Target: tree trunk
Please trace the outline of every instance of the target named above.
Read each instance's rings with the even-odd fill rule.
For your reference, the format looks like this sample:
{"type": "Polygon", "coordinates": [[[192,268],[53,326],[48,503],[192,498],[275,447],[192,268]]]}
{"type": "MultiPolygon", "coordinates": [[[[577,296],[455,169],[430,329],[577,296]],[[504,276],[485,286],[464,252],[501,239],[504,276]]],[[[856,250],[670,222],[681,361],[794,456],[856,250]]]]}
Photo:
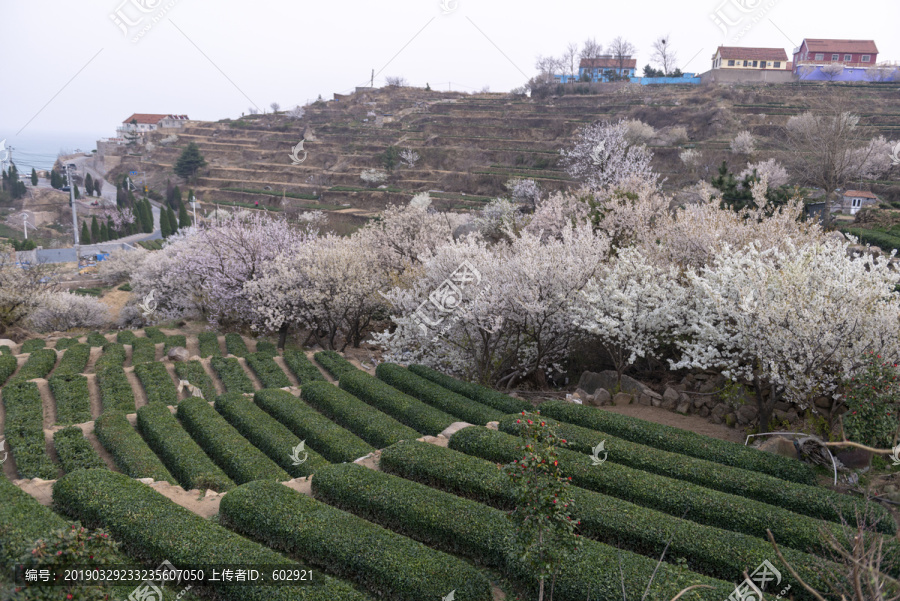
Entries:
{"type": "Polygon", "coordinates": [[[757,404],[758,414],[758,421],[759,433],[767,433],[769,424],[776,400],[774,391],[770,391],[770,395],[768,401],[765,400],[763,394],[763,388],[758,378],[754,378],[754,386],[757,404]]]}
{"type": "Polygon", "coordinates": [[[283,351],[285,346],[288,332],[288,325],[286,322],[280,327],[279,331],[278,348],[283,351]]]}

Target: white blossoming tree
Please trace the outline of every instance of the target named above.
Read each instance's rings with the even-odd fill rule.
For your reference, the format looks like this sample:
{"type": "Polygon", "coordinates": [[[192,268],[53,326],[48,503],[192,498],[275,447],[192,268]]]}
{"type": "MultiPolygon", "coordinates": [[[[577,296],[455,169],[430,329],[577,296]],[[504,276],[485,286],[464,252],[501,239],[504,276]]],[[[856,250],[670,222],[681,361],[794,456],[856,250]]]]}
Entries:
{"type": "Polygon", "coordinates": [[[733,154],[753,154],[755,147],[755,137],[748,131],[745,130],[738,133],[732,140],[730,144],[730,149],[733,154]]]}
{"type": "Polygon", "coordinates": [[[830,240],[816,244],[795,245],[789,241],[782,246],[761,250],[752,245],[741,249],[730,248],[718,255],[710,266],[687,273],[694,299],[687,311],[687,335],[678,342],[684,356],[672,368],[718,369],[731,380],[750,387],[755,393],[761,431],[765,432],[776,402],[783,400],[805,408],[813,397],[835,394],[840,381],[851,376],[860,368],[865,352],[874,351],[893,361],[900,359],[897,332],[900,325],[900,294],[894,289],[900,277],[886,262],[866,253],[853,259],[847,256],[847,243],[830,240]]]}
{"type": "Polygon", "coordinates": [[[673,339],[678,333],[686,291],[678,283],[678,271],[673,265],[663,268],[648,261],[642,250],[632,247],[623,249],[590,280],[573,310],[575,324],[595,337],[614,363],[619,384],[625,370],[640,357],[657,356],[657,351],[666,340],[673,339]]]}
{"type": "Polygon", "coordinates": [[[653,184],[657,178],[651,167],[652,154],[644,144],[633,144],[628,141],[628,125],[624,120],[616,123],[603,122],[584,127],[578,134],[573,148],[561,150],[562,161],[569,175],[588,187],[595,190],[614,188],[631,179],[637,179],[653,184]]]}
{"type": "Polygon", "coordinates": [[[765,177],[769,188],[778,188],[789,183],[790,179],[787,170],[776,160],[771,158],[765,161],[760,161],[756,163],[748,163],[746,168],[736,177],[738,181],[742,182],[755,171],[761,181],[765,177]]]}

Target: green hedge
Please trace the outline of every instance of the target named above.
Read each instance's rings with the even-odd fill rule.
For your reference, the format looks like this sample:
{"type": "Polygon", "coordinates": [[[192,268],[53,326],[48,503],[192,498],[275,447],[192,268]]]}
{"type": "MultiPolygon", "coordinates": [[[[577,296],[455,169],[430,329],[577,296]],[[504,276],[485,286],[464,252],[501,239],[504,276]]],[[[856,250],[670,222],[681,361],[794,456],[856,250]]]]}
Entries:
{"type": "Polygon", "coordinates": [[[225,341],[227,353],[239,357],[244,357],[250,353],[242,337],[238,333],[230,332],[225,335],[225,341]]]}
{"type": "Polygon", "coordinates": [[[8,444],[7,450],[13,454],[20,477],[29,478],[56,479],[58,470],[47,454],[43,428],[42,399],[36,384],[16,377],[2,389],[2,400],[5,410],[5,424],[4,429],[5,439],[8,444]]]}
{"type": "Polygon", "coordinates": [[[133,390],[122,366],[126,358],[126,352],[123,345],[118,343],[109,343],[103,347],[103,354],[97,361],[94,368],[97,378],[97,383],[100,390],[103,410],[121,410],[131,414],[135,411],[135,402],[133,390]]]}
{"type": "Polygon", "coordinates": [[[454,590],[459,599],[492,601],[491,584],[485,575],[464,561],[368,522],[351,514],[329,506],[279,484],[268,482],[255,482],[240,487],[226,495],[221,502],[219,515],[221,523],[270,547],[356,581],[376,596],[403,601],[438,600],[454,590]]]}
{"type": "Polygon", "coordinates": [[[67,521],[33,498],[0,474],[0,497],[3,501],[0,505],[0,564],[7,569],[4,580],[8,579],[14,564],[21,563],[22,556],[30,551],[34,542],[38,539],[47,537],[56,531],[70,527],[67,521]]]}
{"type": "Polygon", "coordinates": [[[344,373],[352,373],[360,371],[341,355],[335,351],[321,351],[314,354],[314,359],[330,374],[338,380],[344,373]]]}
{"type": "Polygon", "coordinates": [[[160,402],[167,405],[176,405],[178,402],[178,391],[171,377],[163,363],[154,362],[135,365],[134,370],[144,389],[147,397],[148,403],[160,402]]]}
{"type": "Polygon", "coordinates": [[[137,413],[137,427],[147,444],[156,454],[185,490],[198,489],[203,490],[210,489],[221,492],[231,488],[235,485],[228,476],[205,454],[202,449],[181,426],[175,417],[166,406],[157,403],[142,407],[137,413]]]}
{"type": "Polygon", "coordinates": [[[0,386],[3,386],[16,370],[18,365],[17,358],[13,355],[7,355],[0,355],[0,386]]]}
{"type": "Polygon", "coordinates": [[[123,473],[133,478],[152,478],[158,481],[167,481],[176,485],[175,479],[128,421],[123,411],[111,410],[103,413],[95,422],[95,434],[102,445],[112,456],[117,468],[123,473]]]}
{"type": "Polygon", "coordinates": [[[221,349],[219,344],[217,332],[203,332],[198,335],[199,352],[201,358],[206,358],[214,355],[218,356],[222,355],[221,349]]]}
{"type": "Polygon", "coordinates": [[[94,365],[94,371],[97,372],[109,367],[123,367],[126,360],[126,351],[123,345],[119,343],[108,343],[103,347],[101,356],[94,365]]]}
{"type": "Polygon", "coordinates": [[[305,353],[299,350],[291,349],[284,350],[284,359],[287,366],[300,383],[302,385],[316,381],[326,381],[325,378],[318,369],[307,357],[305,353]]]}
{"type": "MultiPolygon", "coordinates": [[[[532,569],[509,551],[512,528],[505,512],[424,485],[349,463],[329,466],[319,471],[312,480],[314,495],[321,500],[427,544],[502,570],[521,584],[535,589],[537,583],[532,569]]],[[[584,540],[578,554],[567,559],[555,581],[554,598],[558,601],[584,601],[588,599],[614,599],[623,597],[620,568],[624,574],[627,598],[640,599],[657,565],[656,560],[590,540],[584,540]]],[[[665,564],[660,566],[653,580],[654,599],[670,599],[685,587],[694,584],[710,584],[714,589],[698,589],[685,594],[681,599],[720,601],[733,592],[735,585],[705,577],[676,566],[665,564]]]]}
{"type": "Polygon", "coordinates": [[[539,407],[544,416],[613,435],[629,441],[726,465],[768,474],[786,480],[813,485],[817,482],[812,467],[796,460],[765,452],[732,442],[716,439],[684,430],[594,408],[561,401],[547,401],[539,407]]]}
{"type": "MultiPolygon", "coordinates": [[[[652,474],[607,461],[596,467],[588,455],[562,449],[559,453],[559,462],[564,474],[569,475],[576,486],[636,503],[675,516],[684,516],[692,521],[766,539],[766,528],[770,529],[781,544],[798,550],[816,553],[826,552],[827,544],[820,535],[820,528],[825,523],[781,508],[702,487],[691,483],[652,474]]],[[[454,434],[450,440],[450,448],[494,462],[508,463],[520,457],[518,437],[480,427],[467,427],[454,434]]],[[[830,523],[831,531],[840,534],[840,528],[830,523]]]]}
{"type": "Polygon", "coordinates": [[[186,335],[172,335],[166,336],[165,343],[163,351],[164,355],[168,353],[170,349],[177,347],[187,348],[187,344],[186,335]]]}
{"type": "Polygon", "coordinates": [[[7,345],[0,345],[0,356],[5,355],[12,355],[12,349],[7,345]]]}
{"type": "Polygon", "coordinates": [[[54,348],[57,350],[65,350],[74,345],[79,343],[77,338],[61,338],[56,341],[54,348]]]}
{"type": "Polygon", "coordinates": [[[303,477],[311,474],[329,463],[317,452],[308,446],[285,426],[268,414],[242,394],[230,393],[218,397],[215,402],[215,409],[245,438],[293,477],[303,477]],[[292,458],[293,450],[303,442],[305,450],[297,453],[302,462],[295,466],[292,458]]]}
{"type": "MultiPolygon", "coordinates": [[[[652,473],[690,482],[713,489],[766,503],[801,514],[840,523],[842,517],[851,522],[857,513],[869,515],[871,519],[878,519],[883,532],[894,533],[894,523],[888,511],[881,506],[823,488],[789,482],[767,475],[645,446],[570,424],[548,419],[548,423],[555,424],[557,434],[568,441],[567,449],[591,455],[593,447],[604,439],[609,461],[652,473]]],[[[500,431],[519,436],[518,416],[509,416],[500,423],[500,431]]]]}
{"type": "Polygon", "coordinates": [[[380,363],[376,369],[376,376],[391,386],[403,392],[464,421],[475,424],[484,425],[492,421],[498,421],[505,416],[502,412],[451,391],[431,381],[421,377],[396,364],[390,363],[380,363]]]}
{"type": "Polygon", "coordinates": [[[30,339],[25,341],[22,345],[20,353],[25,354],[34,352],[45,348],[47,342],[43,339],[38,338],[34,339],[30,339]]]}
{"type": "Polygon", "coordinates": [[[49,385],[55,400],[56,410],[56,424],[66,425],[91,421],[90,396],[86,377],[76,373],[63,374],[55,373],[49,380],[49,385]]]}
{"type": "Polygon", "coordinates": [[[278,355],[278,351],[275,344],[267,340],[258,340],[256,344],[256,352],[265,354],[273,357],[278,355]]]}
{"type": "MultiPolygon", "coordinates": [[[[177,415],[185,429],[191,436],[228,476],[238,484],[242,484],[256,480],[270,480],[283,481],[291,479],[289,475],[246,439],[203,399],[192,398],[181,402],[178,406],[177,415]]],[[[285,453],[290,453],[290,449],[285,449],[285,453]]]]}
{"type": "Polygon", "coordinates": [[[40,378],[46,378],[49,373],[53,370],[57,360],[57,352],[52,349],[41,349],[31,353],[26,362],[15,376],[16,380],[30,380],[40,378]]]}
{"type": "Polygon", "coordinates": [[[90,347],[102,347],[109,342],[101,333],[94,331],[87,335],[86,342],[90,347]]]}
{"type": "Polygon", "coordinates": [[[124,330],[117,333],[116,338],[116,342],[124,345],[125,344],[132,345],[134,341],[137,337],[133,331],[128,330],[124,330]]]}
{"type": "Polygon", "coordinates": [[[529,402],[506,395],[487,387],[473,383],[465,382],[439,372],[423,365],[411,365],[408,370],[414,373],[456,393],[493,408],[506,414],[517,413],[524,411],[530,411],[534,408],[529,402]]]}
{"type": "Polygon", "coordinates": [[[86,344],[75,344],[68,347],[63,354],[62,358],[53,375],[66,374],[79,374],[85,371],[90,358],[91,347],[86,344]]]}
{"type": "MultiPolygon", "coordinates": [[[[757,566],[772,556],[772,547],[768,541],[675,517],[612,497],[575,487],[572,491],[574,500],[572,518],[580,521],[579,534],[649,556],[657,556],[662,548],[669,544],[666,560],[671,563],[684,559],[688,568],[706,575],[727,580],[746,569],[757,566]]],[[[381,470],[506,510],[515,509],[516,497],[508,478],[494,463],[435,445],[414,441],[404,441],[383,450],[380,463],[381,470]]],[[[817,568],[827,568],[823,559],[782,546],[783,555],[799,570],[800,577],[820,590],[826,590],[817,568]]],[[[786,574],[795,594],[803,593],[801,585],[786,574]]],[[[838,569],[833,564],[828,569],[838,569]]]]}
{"type": "MultiPolygon", "coordinates": [[[[58,510],[90,527],[104,527],[127,548],[156,565],[167,560],[176,566],[225,565],[294,566],[299,569],[303,567],[288,560],[278,553],[228,530],[177,505],[149,487],[123,475],[105,470],[82,470],[66,476],[57,483],[53,491],[53,503],[58,510]]],[[[310,586],[289,585],[285,587],[224,584],[212,586],[223,601],[364,601],[364,597],[348,584],[317,572],[310,586]]]]}
{"type": "Polygon", "coordinates": [[[458,420],[452,416],[399,391],[380,380],[357,369],[355,373],[345,373],[340,379],[340,387],[361,400],[393,417],[402,423],[424,434],[436,435],[458,420]]]}
{"type": "Polygon", "coordinates": [[[55,432],[53,437],[54,445],[64,473],[69,473],[78,469],[107,469],[106,465],[87,439],[85,438],[81,429],[76,427],[68,427],[55,432]]]}
{"type": "Polygon", "coordinates": [[[278,364],[274,360],[273,356],[265,353],[254,353],[247,355],[246,360],[248,364],[261,382],[264,388],[278,388],[289,387],[291,384],[287,376],[278,364]]]}
{"type": "Polygon", "coordinates": [[[136,338],[132,345],[132,365],[136,365],[144,363],[150,363],[156,361],[156,343],[152,340],[148,338],[136,338]]]}
{"type": "MultiPolygon", "coordinates": [[[[374,448],[346,429],[333,422],[300,399],[287,391],[276,389],[266,389],[255,392],[254,399],[256,404],[290,430],[297,437],[307,441],[329,462],[341,462],[352,461],[373,452],[374,448]]],[[[340,392],[336,387],[326,383],[331,389],[340,392]]]]}
{"type": "Polygon", "coordinates": [[[253,383],[247,375],[237,359],[233,357],[227,357],[213,356],[210,363],[211,366],[221,380],[226,392],[247,393],[254,393],[254,388],[253,383]]]}
{"type": "Polygon", "coordinates": [[[158,327],[145,327],[144,331],[146,338],[151,340],[155,343],[165,342],[166,336],[158,327]]]}
{"type": "Polygon", "coordinates": [[[216,396],[216,390],[213,381],[206,372],[200,361],[177,362],[174,364],[176,373],[180,379],[185,380],[194,386],[200,388],[204,398],[207,400],[214,400],[216,396]]]}

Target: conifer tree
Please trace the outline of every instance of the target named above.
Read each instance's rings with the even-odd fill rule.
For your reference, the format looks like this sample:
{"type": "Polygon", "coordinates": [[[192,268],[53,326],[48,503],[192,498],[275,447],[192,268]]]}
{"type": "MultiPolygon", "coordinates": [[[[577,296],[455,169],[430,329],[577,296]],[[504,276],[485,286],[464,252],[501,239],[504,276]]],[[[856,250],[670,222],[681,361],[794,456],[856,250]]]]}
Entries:
{"type": "Polygon", "coordinates": [[[90,234],[91,232],[91,239],[94,244],[101,242],[100,231],[100,227],[97,220],[96,215],[92,216],[90,234]]]}
{"type": "Polygon", "coordinates": [[[91,234],[88,226],[87,221],[83,221],[81,230],[80,239],[80,243],[85,245],[91,243],[91,234]]]}

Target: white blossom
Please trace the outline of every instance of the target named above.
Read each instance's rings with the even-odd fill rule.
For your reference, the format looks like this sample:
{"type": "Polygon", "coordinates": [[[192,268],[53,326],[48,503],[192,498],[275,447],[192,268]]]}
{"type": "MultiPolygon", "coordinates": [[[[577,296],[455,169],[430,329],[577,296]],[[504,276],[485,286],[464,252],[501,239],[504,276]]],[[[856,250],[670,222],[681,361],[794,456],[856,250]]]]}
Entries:
{"type": "Polygon", "coordinates": [[[568,174],[591,189],[598,190],[610,187],[614,188],[631,179],[638,179],[655,184],[657,176],[653,172],[651,166],[652,153],[642,144],[631,144],[626,136],[628,128],[624,120],[616,123],[602,122],[588,126],[579,131],[573,148],[560,151],[568,174]]]}

